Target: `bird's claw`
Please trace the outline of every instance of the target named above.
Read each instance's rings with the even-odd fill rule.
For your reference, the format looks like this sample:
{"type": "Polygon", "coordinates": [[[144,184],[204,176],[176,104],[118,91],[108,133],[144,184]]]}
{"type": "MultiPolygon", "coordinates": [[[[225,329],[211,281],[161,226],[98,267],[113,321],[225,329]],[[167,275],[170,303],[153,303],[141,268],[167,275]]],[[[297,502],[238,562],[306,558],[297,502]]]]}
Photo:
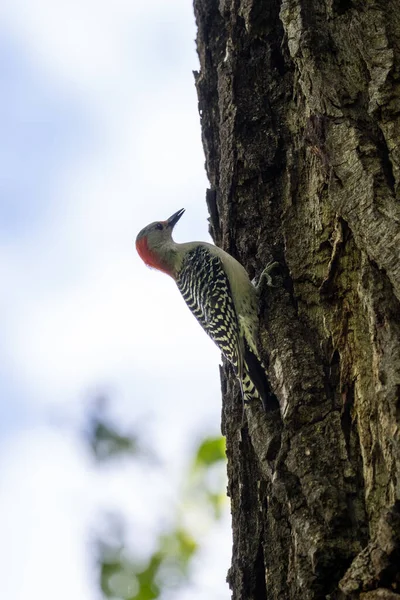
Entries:
{"type": "Polygon", "coordinates": [[[259,291],[265,282],[270,287],[279,287],[275,285],[274,286],[272,278],[270,273],[276,268],[280,266],[280,263],[276,261],[273,261],[269,263],[268,264],[262,272],[259,279],[258,283],[256,287],[259,291]]]}

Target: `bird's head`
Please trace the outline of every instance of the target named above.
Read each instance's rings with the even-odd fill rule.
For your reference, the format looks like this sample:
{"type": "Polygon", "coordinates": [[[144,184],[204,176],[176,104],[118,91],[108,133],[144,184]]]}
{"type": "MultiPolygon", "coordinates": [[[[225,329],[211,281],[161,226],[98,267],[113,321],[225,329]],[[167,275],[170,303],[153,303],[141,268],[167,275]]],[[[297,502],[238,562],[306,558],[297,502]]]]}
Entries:
{"type": "Polygon", "coordinates": [[[173,275],[172,250],[173,245],[172,234],[174,227],[183,214],[186,209],[180,209],[165,221],[159,221],[151,223],[142,229],[137,236],[136,241],[136,248],[138,253],[144,262],[150,267],[163,271],[170,275],[173,275]]]}

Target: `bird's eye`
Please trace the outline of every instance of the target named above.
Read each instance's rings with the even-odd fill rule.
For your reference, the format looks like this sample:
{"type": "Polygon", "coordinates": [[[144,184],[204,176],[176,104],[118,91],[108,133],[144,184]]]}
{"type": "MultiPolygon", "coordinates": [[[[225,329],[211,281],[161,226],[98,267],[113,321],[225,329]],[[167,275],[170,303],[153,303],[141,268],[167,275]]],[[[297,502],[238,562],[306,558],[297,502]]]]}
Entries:
{"type": "Polygon", "coordinates": [[[155,227],[157,230],[163,230],[163,225],[161,223],[157,223],[155,227]]]}

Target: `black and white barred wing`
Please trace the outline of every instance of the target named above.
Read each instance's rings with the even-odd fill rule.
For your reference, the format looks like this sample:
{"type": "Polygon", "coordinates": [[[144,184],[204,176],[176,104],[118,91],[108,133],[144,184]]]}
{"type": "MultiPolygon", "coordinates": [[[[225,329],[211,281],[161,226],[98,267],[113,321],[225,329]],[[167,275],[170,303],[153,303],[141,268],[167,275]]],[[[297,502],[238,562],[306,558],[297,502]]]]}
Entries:
{"type": "Polygon", "coordinates": [[[186,254],[177,281],[178,287],[186,303],[203,328],[216,344],[228,360],[234,365],[236,372],[242,371],[242,361],[239,332],[239,324],[232,298],[229,282],[220,258],[212,254],[206,247],[198,246],[186,254]]]}

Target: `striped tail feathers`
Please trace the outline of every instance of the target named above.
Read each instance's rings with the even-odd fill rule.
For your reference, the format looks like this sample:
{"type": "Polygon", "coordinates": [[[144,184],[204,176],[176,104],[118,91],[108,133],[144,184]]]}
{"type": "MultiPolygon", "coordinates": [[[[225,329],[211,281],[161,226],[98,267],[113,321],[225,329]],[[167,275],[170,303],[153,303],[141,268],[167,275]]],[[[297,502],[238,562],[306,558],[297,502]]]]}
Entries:
{"type": "Polygon", "coordinates": [[[265,411],[268,412],[279,409],[279,401],[273,393],[268,381],[265,368],[258,357],[248,348],[247,344],[245,344],[244,361],[244,371],[242,383],[245,401],[250,401],[256,399],[261,399],[265,411]]]}

